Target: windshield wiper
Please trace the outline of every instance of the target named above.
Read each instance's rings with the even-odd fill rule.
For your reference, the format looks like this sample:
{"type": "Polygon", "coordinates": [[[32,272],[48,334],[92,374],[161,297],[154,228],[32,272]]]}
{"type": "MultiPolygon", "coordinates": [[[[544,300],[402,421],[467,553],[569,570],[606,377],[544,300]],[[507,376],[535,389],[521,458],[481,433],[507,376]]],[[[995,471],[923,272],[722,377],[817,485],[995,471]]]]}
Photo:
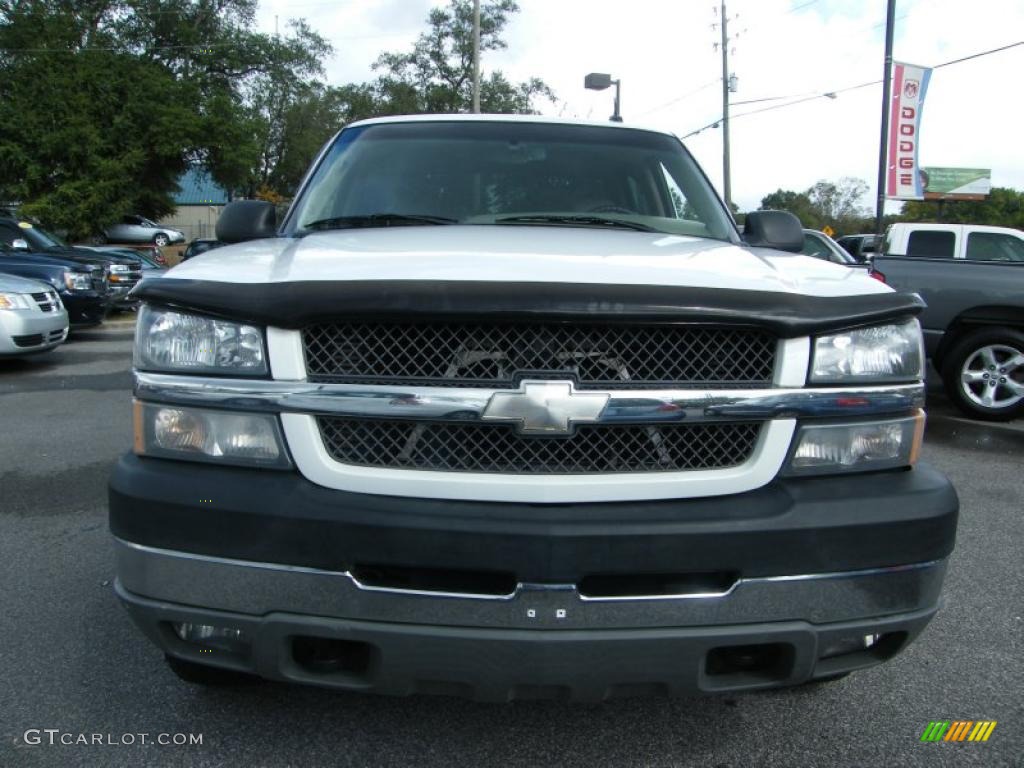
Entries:
{"type": "Polygon", "coordinates": [[[372,213],[374,214],[333,217],[317,220],[302,226],[305,230],[321,230],[355,228],[384,227],[421,224],[431,224],[438,225],[459,223],[457,219],[439,216],[392,213],[372,213]]]}
{"type": "Polygon", "coordinates": [[[502,217],[496,218],[495,223],[502,224],[507,223],[514,224],[518,223],[529,224],[567,224],[577,226],[603,226],[621,228],[646,232],[656,232],[657,230],[645,224],[618,219],[612,219],[594,216],[582,215],[554,215],[534,214],[502,217]]]}
{"type": "Polygon", "coordinates": [[[661,231],[644,224],[620,219],[614,219],[584,215],[558,215],[531,214],[500,217],[495,219],[495,224],[549,224],[553,225],[564,224],[574,226],[601,226],[628,229],[636,231],[649,232],[658,232],[661,231]]]}

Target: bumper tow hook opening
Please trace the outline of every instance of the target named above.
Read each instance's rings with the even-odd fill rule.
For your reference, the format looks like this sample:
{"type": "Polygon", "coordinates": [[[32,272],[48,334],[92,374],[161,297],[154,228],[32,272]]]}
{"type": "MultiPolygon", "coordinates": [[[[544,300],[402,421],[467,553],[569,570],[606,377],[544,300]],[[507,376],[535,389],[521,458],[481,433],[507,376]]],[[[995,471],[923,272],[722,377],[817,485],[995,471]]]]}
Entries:
{"type": "Polygon", "coordinates": [[[791,674],[795,657],[795,650],[791,645],[783,643],[771,643],[737,646],[727,646],[714,648],[707,654],[706,665],[707,676],[724,681],[742,678],[766,681],[764,682],[784,680],[791,674]]]}
{"type": "Polygon", "coordinates": [[[296,664],[307,672],[318,675],[344,676],[351,678],[367,678],[373,668],[377,653],[377,649],[369,643],[341,639],[306,636],[293,636],[292,641],[292,655],[296,664]]]}

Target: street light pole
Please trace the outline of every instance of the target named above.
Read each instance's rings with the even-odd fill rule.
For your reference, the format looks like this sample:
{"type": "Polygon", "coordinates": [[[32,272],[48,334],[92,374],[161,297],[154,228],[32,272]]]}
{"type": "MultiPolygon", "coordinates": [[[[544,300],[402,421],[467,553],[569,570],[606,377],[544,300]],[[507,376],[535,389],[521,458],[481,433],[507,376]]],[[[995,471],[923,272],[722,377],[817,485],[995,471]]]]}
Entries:
{"type": "Polygon", "coordinates": [[[722,62],[722,88],[723,110],[722,126],[723,134],[723,195],[727,208],[731,211],[730,145],[729,140],[729,82],[728,59],[728,41],[726,7],[724,0],[722,0],[720,7],[722,62]]]}
{"type": "Polygon", "coordinates": [[[473,55],[473,85],[472,108],[473,113],[480,113],[480,4],[480,0],[474,0],[473,55]]]}
{"type": "Polygon", "coordinates": [[[616,79],[611,82],[615,87],[614,109],[613,114],[609,119],[614,122],[623,122],[620,109],[620,89],[621,79],[616,79]]]}

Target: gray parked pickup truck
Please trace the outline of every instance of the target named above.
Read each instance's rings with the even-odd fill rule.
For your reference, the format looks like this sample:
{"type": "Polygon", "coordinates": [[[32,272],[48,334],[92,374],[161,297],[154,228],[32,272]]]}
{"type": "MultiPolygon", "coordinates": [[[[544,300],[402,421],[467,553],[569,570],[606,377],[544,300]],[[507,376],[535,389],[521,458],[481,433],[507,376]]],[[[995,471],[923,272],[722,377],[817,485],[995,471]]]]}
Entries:
{"type": "Polygon", "coordinates": [[[948,395],[963,410],[974,417],[991,420],[1009,420],[1024,412],[1024,233],[1014,229],[973,225],[900,223],[890,226],[882,254],[874,258],[874,266],[895,289],[917,291],[928,304],[921,317],[927,352],[942,376],[948,395]]]}

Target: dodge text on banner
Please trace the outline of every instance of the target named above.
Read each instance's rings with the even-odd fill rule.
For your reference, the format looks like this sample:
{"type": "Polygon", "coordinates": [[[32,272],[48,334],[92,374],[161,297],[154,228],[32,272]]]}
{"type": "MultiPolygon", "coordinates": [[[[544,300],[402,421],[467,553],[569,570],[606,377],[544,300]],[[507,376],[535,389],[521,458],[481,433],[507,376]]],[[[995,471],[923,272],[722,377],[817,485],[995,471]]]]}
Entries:
{"type": "Polygon", "coordinates": [[[886,194],[890,199],[923,199],[924,193],[919,172],[918,156],[921,116],[931,69],[903,63],[893,62],[893,95],[891,105],[886,194]]]}

